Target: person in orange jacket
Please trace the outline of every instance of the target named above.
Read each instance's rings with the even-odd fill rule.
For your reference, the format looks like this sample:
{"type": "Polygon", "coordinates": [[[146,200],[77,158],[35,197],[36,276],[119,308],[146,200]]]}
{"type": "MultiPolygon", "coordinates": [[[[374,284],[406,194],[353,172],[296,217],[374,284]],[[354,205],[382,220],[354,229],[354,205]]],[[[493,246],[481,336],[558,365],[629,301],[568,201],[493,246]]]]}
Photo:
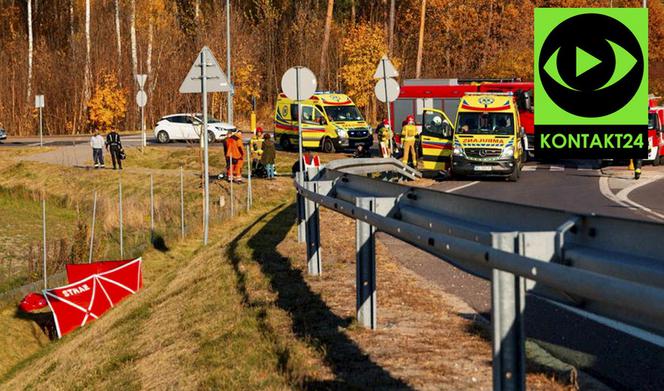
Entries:
{"type": "Polygon", "coordinates": [[[236,130],[227,138],[226,143],[225,153],[227,169],[227,178],[229,182],[234,181],[237,183],[243,183],[241,172],[244,160],[245,160],[245,152],[240,131],[236,130]]]}

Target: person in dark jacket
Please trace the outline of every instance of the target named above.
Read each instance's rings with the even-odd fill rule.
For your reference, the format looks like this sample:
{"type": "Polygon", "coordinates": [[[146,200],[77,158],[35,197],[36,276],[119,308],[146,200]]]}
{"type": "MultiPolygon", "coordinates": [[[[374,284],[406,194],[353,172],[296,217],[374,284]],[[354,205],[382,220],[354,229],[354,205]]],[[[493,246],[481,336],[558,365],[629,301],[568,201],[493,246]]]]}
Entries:
{"type": "Polygon", "coordinates": [[[265,166],[267,173],[267,179],[271,180],[275,180],[275,171],[276,149],[275,144],[270,135],[271,134],[265,134],[263,137],[262,148],[261,163],[265,166]]]}
{"type": "Polygon", "coordinates": [[[113,169],[116,170],[116,165],[122,171],[122,161],[121,157],[122,153],[122,146],[119,134],[113,129],[106,137],[106,148],[110,153],[112,159],[113,169]]]}

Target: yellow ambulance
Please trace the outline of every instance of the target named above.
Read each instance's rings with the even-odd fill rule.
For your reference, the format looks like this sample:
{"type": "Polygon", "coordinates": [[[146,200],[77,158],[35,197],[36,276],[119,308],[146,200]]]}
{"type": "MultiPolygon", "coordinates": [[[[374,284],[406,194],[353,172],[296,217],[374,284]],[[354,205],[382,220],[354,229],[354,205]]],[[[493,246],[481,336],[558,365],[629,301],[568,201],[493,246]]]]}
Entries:
{"type": "Polygon", "coordinates": [[[517,181],[526,157],[523,147],[526,135],[523,127],[520,122],[519,111],[515,97],[510,93],[472,93],[465,96],[461,99],[457,113],[456,126],[453,142],[452,165],[452,175],[473,175],[502,176],[506,177],[511,181],[517,181]]]}
{"type": "MultiPolygon", "coordinates": [[[[302,128],[303,148],[319,149],[323,152],[330,153],[349,148],[353,148],[360,144],[368,148],[373,144],[373,130],[364,119],[354,103],[347,95],[333,92],[318,92],[309,99],[302,102],[302,128]]],[[[282,93],[278,98],[275,111],[275,140],[284,149],[290,149],[298,145],[298,113],[297,104],[282,93]]]]}

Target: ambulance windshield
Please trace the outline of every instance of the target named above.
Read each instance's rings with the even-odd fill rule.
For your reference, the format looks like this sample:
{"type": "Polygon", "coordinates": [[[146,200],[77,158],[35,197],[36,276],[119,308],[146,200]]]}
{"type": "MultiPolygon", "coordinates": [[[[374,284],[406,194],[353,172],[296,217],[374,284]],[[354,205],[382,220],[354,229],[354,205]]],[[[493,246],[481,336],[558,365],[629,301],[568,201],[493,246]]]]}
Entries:
{"type": "Polygon", "coordinates": [[[327,106],[324,108],[327,115],[330,121],[334,122],[353,121],[363,121],[362,115],[359,111],[356,106],[352,105],[345,106],[327,106]]]}
{"type": "Polygon", "coordinates": [[[462,134],[476,134],[511,135],[514,131],[514,126],[513,115],[510,113],[483,113],[479,112],[475,113],[467,112],[463,112],[459,114],[457,133],[462,134]]]}

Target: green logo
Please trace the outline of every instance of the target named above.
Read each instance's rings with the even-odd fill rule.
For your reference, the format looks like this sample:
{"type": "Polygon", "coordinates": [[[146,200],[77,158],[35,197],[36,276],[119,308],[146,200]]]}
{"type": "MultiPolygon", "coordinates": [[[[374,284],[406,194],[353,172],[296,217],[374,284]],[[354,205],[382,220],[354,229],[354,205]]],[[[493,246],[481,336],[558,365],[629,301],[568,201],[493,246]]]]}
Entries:
{"type": "MultiPolygon", "coordinates": [[[[647,78],[648,30],[648,10],[641,8],[625,9],[537,8],[535,12],[535,94],[537,102],[535,113],[536,140],[538,128],[548,134],[556,133],[556,126],[562,133],[609,133],[613,134],[631,132],[635,137],[647,127],[648,82],[647,78]]],[[[583,151],[578,157],[599,157],[602,153],[587,154],[587,148],[578,148],[583,151]]],[[[632,151],[644,152],[642,146],[635,146],[632,151]]],[[[623,157],[620,151],[611,157],[623,157]]],[[[543,146],[536,143],[536,150],[543,146]]]]}

